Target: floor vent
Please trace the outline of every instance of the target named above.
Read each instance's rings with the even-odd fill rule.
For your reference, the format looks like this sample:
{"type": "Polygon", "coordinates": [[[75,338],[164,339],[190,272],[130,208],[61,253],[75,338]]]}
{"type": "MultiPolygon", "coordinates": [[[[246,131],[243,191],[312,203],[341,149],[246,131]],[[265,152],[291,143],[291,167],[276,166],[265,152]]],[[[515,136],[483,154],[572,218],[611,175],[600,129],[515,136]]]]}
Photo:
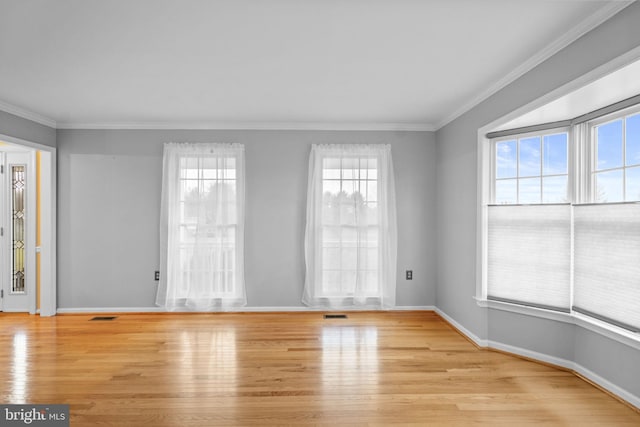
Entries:
{"type": "Polygon", "coordinates": [[[344,314],[325,314],[324,317],[326,319],[346,319],[348,315],[344,314]]]}
{"type": "Polygon", "coordinates": [[[116,316],[99,316],[89,319],[92,321],[108,321],[113,320],[117,318],[116,316]]]}

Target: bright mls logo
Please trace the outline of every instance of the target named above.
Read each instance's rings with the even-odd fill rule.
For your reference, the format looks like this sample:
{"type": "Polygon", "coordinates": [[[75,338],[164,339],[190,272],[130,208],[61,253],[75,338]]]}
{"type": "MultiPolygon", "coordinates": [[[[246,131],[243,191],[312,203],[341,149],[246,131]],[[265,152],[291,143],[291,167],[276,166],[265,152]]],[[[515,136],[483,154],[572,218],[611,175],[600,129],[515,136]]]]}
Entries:
{"type": "Polygon", "coordinates": [[[0,425],[5,426],[24,426],[26,425],[48,427],[69,427],[69,405],[30,405],[0,405],[0,425]]]}

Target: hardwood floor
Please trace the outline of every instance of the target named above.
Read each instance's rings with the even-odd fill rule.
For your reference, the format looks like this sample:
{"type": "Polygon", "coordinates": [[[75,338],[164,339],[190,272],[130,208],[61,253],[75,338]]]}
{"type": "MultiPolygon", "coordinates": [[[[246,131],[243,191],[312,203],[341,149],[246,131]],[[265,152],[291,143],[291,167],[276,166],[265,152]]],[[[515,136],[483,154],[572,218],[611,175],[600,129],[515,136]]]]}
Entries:
{"type": "Polygon", "coordinates": [[[303,425],[507,425],[639,426],[640,414],[569,372],[500,353],[478,349],[432,312],[348,312],[348,319],[324,319],[321,312],[291,313],[157,314],[120,314],[112,321],[90,321],[90,315],[62,315],[49,318],[1,313],[0,356],[0,400],[4,403],[70,403],[72,426],[97,425],[138,426],[303,425]]]}

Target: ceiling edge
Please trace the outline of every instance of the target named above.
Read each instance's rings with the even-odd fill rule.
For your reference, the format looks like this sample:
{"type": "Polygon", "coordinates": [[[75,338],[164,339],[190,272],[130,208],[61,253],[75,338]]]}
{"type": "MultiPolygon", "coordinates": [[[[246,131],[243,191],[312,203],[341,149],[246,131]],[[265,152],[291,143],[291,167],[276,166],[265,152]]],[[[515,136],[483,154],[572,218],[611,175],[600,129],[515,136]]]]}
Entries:
{"type": "Polygon", "coordinates": [[[47,126],[55,129],[57,125],[56,121],[50,118],[16,106],[2,101],[0,101],[0,110],[13,115],[47,126]]]}
{"type": "Polygon", "coordinates": [[[57,124],[57,129],[130,130],[310,130],[333,131],[436,131],[435,127],[431,124],[415,123],[364,123],[338,122],[334,123],[330,122],[147,122],[125,123],[86,123],[62,122],[57,124]]]}
{"type": "Polygon", "coordinates": [[[502,78],[439,122],[433,127],[438,130],[464,114],[497,92],[516,80],[590,31],[594,29],[634,2],[635,1],[612,1],[602,7],[572,28],[563,35],[541,50],[519,66],[514,69],[502,78]]]}

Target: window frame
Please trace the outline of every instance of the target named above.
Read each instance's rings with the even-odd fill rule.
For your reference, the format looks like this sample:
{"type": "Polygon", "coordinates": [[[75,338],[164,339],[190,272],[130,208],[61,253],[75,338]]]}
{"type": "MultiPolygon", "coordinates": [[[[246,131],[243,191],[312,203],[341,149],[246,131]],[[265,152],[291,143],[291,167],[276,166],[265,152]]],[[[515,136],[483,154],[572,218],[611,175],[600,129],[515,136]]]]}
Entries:
{"type": "Polygon", "coordinates": [[[610,204],[611,203],[632,203],[640,201],[640,197],[636,200],[627,200],[626,195],[626,171],[631,168],[636,168],[640,169],[640,161],[630,166],[626,165],[626,119],[633,116],[640,115],[640,103],[632,106],[598,117],[586,122],[587,132],[587,140],[581,148],[589,156],[583,156],[585,172],[589,176],[585,183],[589,190],[585,199],[576,201],[578,203],[610,204]],[[622,120],[622,165],[618,167],[609,168],[598,170],[598,151],[597,128],[604,125],[618,121],[622,120]],[[597,200],[597,192],[596,175],[599,173],[617,171],[623,171],[622,178],[622,188],[623,200],[607,202],[601,202],[597,200]]]}
{"type": "MultiPolygon", "coordinates": [[[[238,191],[237,162],[237,156],[229,153],[222,155],[210,155],[208,160],[215,159],[216,168],[208,170],[215,170],[215,177],[204,177],[204,166],[206,155],[195,155],[191,153],[179,154],[178,177],[180,192],[177,197],[180,205],[180,217],[178,221],[180,229],[179,236],[179,243],[181,250],[187,250],[196,244],[186,237],[190,229],[197,228],[198,222],[187,217],[187,195],[184,191],[184,182],[195,181],[198,192],[202,191],[209,181],[214,185],[218,183],[225,184],[232,180],[236,196],[238,191]],[[196,171],[198,176],[194,178],[185,175],[186,170],[196,171]],[[234,164],[233,169],[224,167],[229,160],[233,160],[234,164]],[[226,170],[232,170],[233,179],[227,177],[226,170]],[[195,161],[195,168],[190,167],[189,160],[195,161]]],[[[223,258],[228,259],[229,265],[215,272],[218,274],[224,274],[233,276],[233,285],[225,291],[218,290],[213,297],[222,299],[235,297],[238,292],[238,277],[237,271],[238,255],[238,222],[236,217],[236,222],[206,225],[214,234],[226,233],[230,230],[234,237],[233,246],[221,246],[214,249],[220,251],[223,258]]],[[[183,299],[187,299],[188,289],[183,284],[176,289],[181,290],[183,299]]],[[[186,265],[183,270],[184,274],[192,273],[195,269],[186,265]]],[[[234,209],[238,209],[238,199],[234,209]]]]}
{"type": "MultiPolygon", "coordinates": [[[[359,182],[360,187],[364,181],[367,194],[358,191],[364,198],[365,207],[375,202],[376,210],[376,215],[380,215],[379,208],[380,159],[378,155],[367,153],[354,153],[348,156],[333,157],[329,154],[322,157],[322,165],[321,176],[322,198],[325,194],[324,189],[325,182],[330,181],[340,182],[338,195],[343,193],[343,181],[349,181],[359,182]],[[345,158],[356,160],[358,164],[358,178],[345,178],[343,163],[345,158]],[[339,178],[325,178],[325,161],[339,161],[339,178]],[[371,160],[375,161],[375,179],[369,179],[369,172],[366,173],[366,178],[362,178],[362,163],[364,159],[368,165],[371,160]],[[368,198],[368,182],[376,182],[376,200],[372,203],[368,198]]],[[[321,261],[320,269],[323,279],[318,290],[317,297],[322,298],[354,298],[355,291],[344,290],[344,284],[340,284],[341,292],[337,294],[325,289],[324,273],[329,272],[339,272],[341,275],[346,272],[354,272],[358,274],[359,269],[354,270],[343,268],[338,269],[327,268],[324,258],[324,250],[327,249],[325,237],[325,230],[331,228],[338,229],[341,237],[343,229],[354,229],[358,236],[359,229],[366,228],[378,231],[377,242],[375,247],[377,263],[381,262],[380,234],[382,225],[378,222],[374,225],[339,225],[327,224],[322,217],[320,221],[322,229],[320,242],[322,250],[320,255],[321,261]]],[[[366,298],[380,298],[382,294],[380,268],[374,269],[364,269],[365,273],[376,272],[376,290],[365,294],[366,298]]],[[[341,266],[343,259],[342,252],[344,248],[342,238],[340,237],[338,249],[341,253],[340,262],[341,266]]]]}
{"type": "Polygon", "coordinates": [[[517,203],[502,203],[507,205],[542,204],[560,204],[571,203],[573,192],[573,181],[571,172],[573,163],[572,136],[571,127],[567,126],[562,127],[552,128],[541,131],[534,131],[512,134],[490,139],[489,138],[490,150],[490,177],[489,204],[493,205],[497,205],[496,198],[496,185],[497,181],[502,181],[511,179],[516,181],[516,191],[517,203]],[[554,174],[544,175],[543,170],[544,160],[543,155],[544,137],[559,134],[567,134],[567,174],[554,174]],[[529,176],[521,177],[519,173],[519,141],[523,139],[531,138],[539,136],[541,149],[540,156],[540,175],[529,176]],[[503,178],[497,178],[497,164],[496,157],[498,143],[516,140],[516,166],[517,172],[515,177],[503,178]],[[567,192],[566,194],[567,202],[544,202],[544,187],[542,183],[545,177],[556,177],[558,176],[567,176],[567,192]],[[520,179],[540,178],[540,203],[521,203],[519,196],[520,194],[519,185],[520,179]]]}

